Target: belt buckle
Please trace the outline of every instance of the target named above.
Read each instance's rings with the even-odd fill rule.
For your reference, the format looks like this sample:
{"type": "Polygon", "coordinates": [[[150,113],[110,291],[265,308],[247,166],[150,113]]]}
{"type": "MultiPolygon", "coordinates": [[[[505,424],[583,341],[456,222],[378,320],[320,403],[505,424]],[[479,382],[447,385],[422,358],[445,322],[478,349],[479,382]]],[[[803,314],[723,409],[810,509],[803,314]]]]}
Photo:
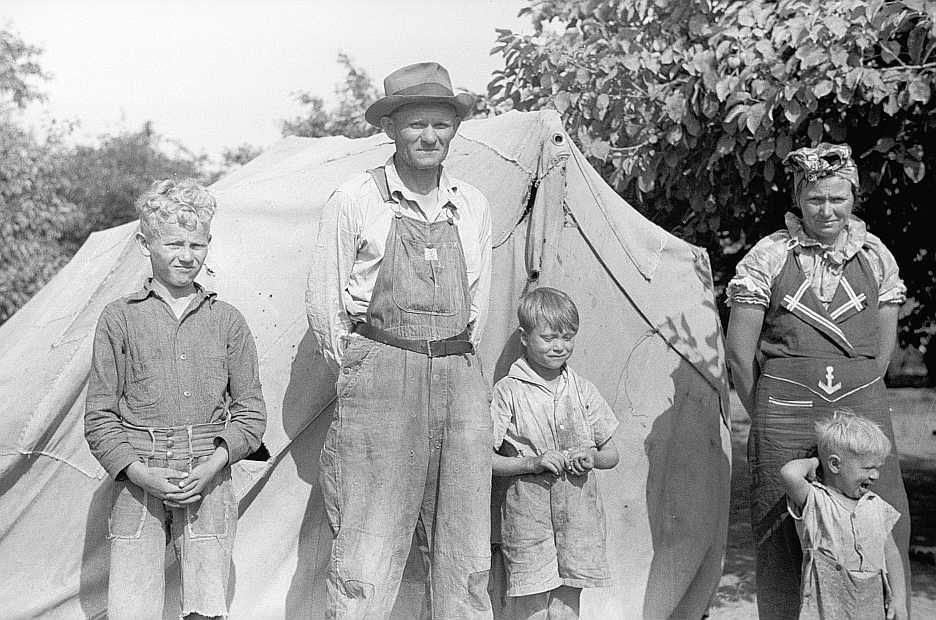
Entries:
{"type": "Polygon", "coordinates": [[[427,356],[430,358],[435,357],[433,356],[432,347],[432,342],[430,339],[426,339],[426,346],[427,356]]]}

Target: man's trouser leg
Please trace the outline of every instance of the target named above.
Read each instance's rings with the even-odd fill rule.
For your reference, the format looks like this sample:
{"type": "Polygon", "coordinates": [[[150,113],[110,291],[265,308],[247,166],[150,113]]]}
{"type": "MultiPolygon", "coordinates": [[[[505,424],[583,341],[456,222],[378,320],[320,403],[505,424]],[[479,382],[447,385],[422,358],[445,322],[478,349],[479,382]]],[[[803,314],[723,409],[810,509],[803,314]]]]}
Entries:
{"type": "Polygon", "coordinates": [[[487,589],[490,566],[490,512],[492,436],[489,393],[474,355],[456,355],[432,359],[430,402],[433,424],[429,478],[421,512],[422,522],[428,537],[430,554],[430,584],[432,617],[442,619],[492,618],[491,603],[487,589]]]}
{"type": "Polygon", "coordinates": [[[418,518],[428,468],[427,395],[427,357],[354,336],[345,353],[337,385],[338,399],[333,420],[326,437],[321,456],[321,480],[327,516],[334,535],[326,583],[329,618],[386,619],[392,610],[418,518]]]}

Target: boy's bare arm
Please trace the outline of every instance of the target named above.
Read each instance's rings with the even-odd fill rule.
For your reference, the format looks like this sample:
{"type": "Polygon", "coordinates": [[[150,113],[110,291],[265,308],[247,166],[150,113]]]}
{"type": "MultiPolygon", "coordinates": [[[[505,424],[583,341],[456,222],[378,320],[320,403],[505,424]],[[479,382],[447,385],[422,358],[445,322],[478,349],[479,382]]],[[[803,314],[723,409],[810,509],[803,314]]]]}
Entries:
{"type": "Polygon", "coordinates": [[[815,457],[803,459],[798,459],[787,462],[781,469],[780,474],[787,494],[797,508],[801,508],[806,502],[810,489],[810,481],[815,479],[817,469],[820,463],[819,459],[815,457]]]}
{"type": "Polygon", "coordinates": [[[547,471],[557,475],[566,467],[566,458],[561,452],[554,450],[549,450],[541,455],[534,457],[509,457],[501,455],[494,451],[492,455],[492,466],[493,474],[497,476],[512,476],[541,473],[547,471]]]}
{"type": "Polygon", "coordinates": [[[567,467],[572,473],[580,475],[592,469],[610,469],[616,466],[619,461],[619,453],[611,438],[598,447],[581,448],[571,451],[569,455],[567,467]]]}
{"type": "Polygon", "coordinates": [[[900,620],[906,620],[908,616],[906,601],[906,594],[904,569],[900,553],[892,534],[885,544],[885,564],[893,594],[893,599],[887,614],[887,619],[900,620]]]}

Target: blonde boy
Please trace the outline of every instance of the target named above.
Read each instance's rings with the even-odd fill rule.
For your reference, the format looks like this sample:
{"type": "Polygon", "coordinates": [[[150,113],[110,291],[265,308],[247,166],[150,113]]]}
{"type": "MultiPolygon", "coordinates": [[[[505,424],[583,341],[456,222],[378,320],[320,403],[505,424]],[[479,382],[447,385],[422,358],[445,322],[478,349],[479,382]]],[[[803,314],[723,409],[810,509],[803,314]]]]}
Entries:
{"type": "Polygon", "coordinates": [[[891,442],[876,423],[847,411],[836,411],[831,417],[816,424],[819,457],[789,461],[780,471],[787,492],[789,512],[795,521],[803,552],[800,611],[800,618],[889,618],[906,619],[907,615],[903,565],[891,530],[900,516],[899,512],[870,490],[891,450],[891,442]]]}
{"type": "Polygon", "coordinates": [[[566,363],[572,353],[580,321],[576,307],[567,293],[543,286],[522,297],[518,312],[524,356],[512,365],[507,376],[495,384],[492,405],[495,450],[492,463],[494,475],[511,477],[501,512],[503,553],[507,570],[509,603],[516,618],[578,618],[581,588],[611,585],[605,550],[605,521],[594,469],[610,469],[618,463],[618,453],[611,440],[619,421],[593,384],[578,375],[566,363]]]}
{"type": "Polygon", "coordinates": [[[258,448],[266,423],[254,340],[240,312],[194,282],[206,257],[211,238],[210,223],[216,207],[215,198],[194,181],[159,181],[136,203],[141,225],[135,237],[142,253],[150,259],[153,275],[139,291],[108,304],[102,312],[95,336],[86,405],[85,434],[92,452],[115,481],[114,499],[107,525],[111,544],[108,613],[109,619],[161,619],[165,586],[164,561],[167,542],[173,546],[181,568],[181,618],[226,617],[226,597],[238,508],[231,489],[230,465],[258,448]]]}

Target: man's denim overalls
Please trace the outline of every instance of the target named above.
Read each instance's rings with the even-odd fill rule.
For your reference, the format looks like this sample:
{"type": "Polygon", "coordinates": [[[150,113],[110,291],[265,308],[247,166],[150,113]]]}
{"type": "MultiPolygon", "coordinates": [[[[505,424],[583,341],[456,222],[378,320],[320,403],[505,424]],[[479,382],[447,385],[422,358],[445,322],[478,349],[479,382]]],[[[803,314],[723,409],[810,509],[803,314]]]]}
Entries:
{"type": "Polygon", "coordinates": [[[403,216],[398,203],[390,197],[382,168],[371,172],[386,203],[395,213],[365,322],[356,327],[345,350],[337,382],[338,402],[321,454],[321,479],[327,516],[334,535],[327,579],[328,618],[387,618],[392,611],[415,533],[428,579],[427,594],[433,619],[490,618],[492,613],[487,590],[490,555],[491,425],[488,388],[467,337],[470,303],[465,259],[450,203],[446,207],[449,218],[430,223],[403,216]]]}

